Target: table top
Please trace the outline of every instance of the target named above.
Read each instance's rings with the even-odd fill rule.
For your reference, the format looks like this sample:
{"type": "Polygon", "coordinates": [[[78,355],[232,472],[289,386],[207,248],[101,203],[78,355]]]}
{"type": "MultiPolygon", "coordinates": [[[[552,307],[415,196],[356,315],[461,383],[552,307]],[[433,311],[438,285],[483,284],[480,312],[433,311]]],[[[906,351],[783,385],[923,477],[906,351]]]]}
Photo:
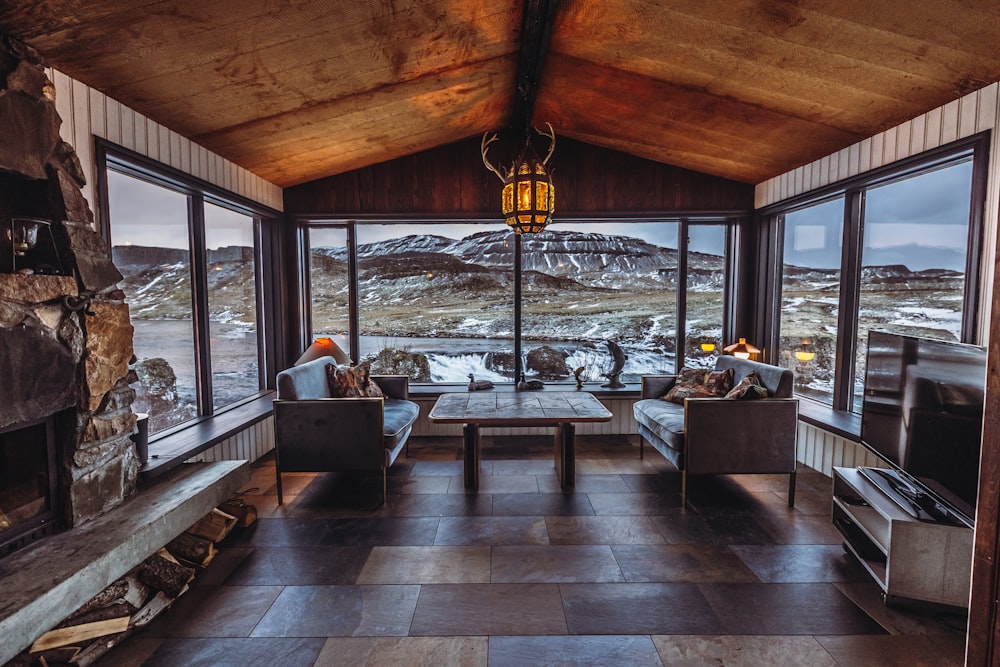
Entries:
{"type": "Polygon", "coordinates": [[[473,423],[483,425],[527,425],[554,424],[568,422],[594,422],[611,421],[612,413],[590,393],[580,391],[570,392],[536,392],[524,391],[509,393],[483,392],[446,393],[439,397],[428,416],[431,421],[442,423],[473,423]]]}

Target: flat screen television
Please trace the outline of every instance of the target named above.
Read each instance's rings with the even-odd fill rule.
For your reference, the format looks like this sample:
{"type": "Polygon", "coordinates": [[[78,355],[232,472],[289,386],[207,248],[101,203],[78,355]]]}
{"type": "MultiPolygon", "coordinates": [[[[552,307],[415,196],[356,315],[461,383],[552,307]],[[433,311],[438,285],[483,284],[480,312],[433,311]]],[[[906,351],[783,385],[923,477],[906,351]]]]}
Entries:
{"type": "Polygon", "coordinates": [[[986,350],[977,346],[872,330],[869,334],[863,399],[861,436],[863,444],[891,466],[891,472],[872,471],[880,484],[892,487],[901,503],[912,507],[914,516],[922,519],[960,522],[973,527],[977,497],[987,361],[986,350]]]}

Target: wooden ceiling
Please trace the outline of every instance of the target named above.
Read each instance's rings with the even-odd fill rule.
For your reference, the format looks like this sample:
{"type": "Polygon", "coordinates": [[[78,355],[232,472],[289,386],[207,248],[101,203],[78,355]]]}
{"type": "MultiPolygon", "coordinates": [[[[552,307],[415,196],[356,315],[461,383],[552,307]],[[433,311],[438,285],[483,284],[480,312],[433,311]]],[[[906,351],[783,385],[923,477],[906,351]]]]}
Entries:
{"type": "MultiPolygon", "coordinates": [[[[378,163],[509,126],[514,112],[524,10],[533,0],[36,0],[9,0],[0,5],[0,30],[29,42],[53,66],[282,187],[378,163]]],[[[1000,79],[1000,3],[996,0],[611,0],[563,0],[556,5],[547,50],[541,60],[532,122],[551,122],[557,134],[661,162],[753,184],[830,153],[1000,79]]]]}

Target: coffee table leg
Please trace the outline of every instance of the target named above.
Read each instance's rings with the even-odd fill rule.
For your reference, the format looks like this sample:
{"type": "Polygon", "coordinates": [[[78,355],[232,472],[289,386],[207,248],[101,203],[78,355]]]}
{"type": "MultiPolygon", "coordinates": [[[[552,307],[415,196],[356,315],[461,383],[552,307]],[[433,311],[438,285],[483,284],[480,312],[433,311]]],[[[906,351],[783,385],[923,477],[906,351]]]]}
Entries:
{"type": "Polygon", "coordinates": [[[555,441],[555,466],[562,489],[575,487],[575,425],[569,421],[558,425],[555,441]]]}
{"type": "Polygon", "coordinates": [[[465,489],[472,491],[478,491],[479,485],[480,459],[480,440],[478,424],[474,423],[464,424],[463,432],[464,436],[464,471],[465,489]]]}

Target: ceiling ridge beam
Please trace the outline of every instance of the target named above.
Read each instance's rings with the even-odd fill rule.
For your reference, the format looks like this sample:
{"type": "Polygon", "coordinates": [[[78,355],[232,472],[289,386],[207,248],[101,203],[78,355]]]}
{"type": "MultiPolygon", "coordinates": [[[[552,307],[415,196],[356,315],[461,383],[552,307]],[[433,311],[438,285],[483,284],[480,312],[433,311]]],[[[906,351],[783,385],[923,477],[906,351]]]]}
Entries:
{"type": "Polygon", "coordinates": [[[511,126],[515,133],[527,135],[531,122],[540,79],[552,32],[558,0],[525,0],[525,9],[522,17],[521,44],[515,81],[514,100],[511,126]]]}

